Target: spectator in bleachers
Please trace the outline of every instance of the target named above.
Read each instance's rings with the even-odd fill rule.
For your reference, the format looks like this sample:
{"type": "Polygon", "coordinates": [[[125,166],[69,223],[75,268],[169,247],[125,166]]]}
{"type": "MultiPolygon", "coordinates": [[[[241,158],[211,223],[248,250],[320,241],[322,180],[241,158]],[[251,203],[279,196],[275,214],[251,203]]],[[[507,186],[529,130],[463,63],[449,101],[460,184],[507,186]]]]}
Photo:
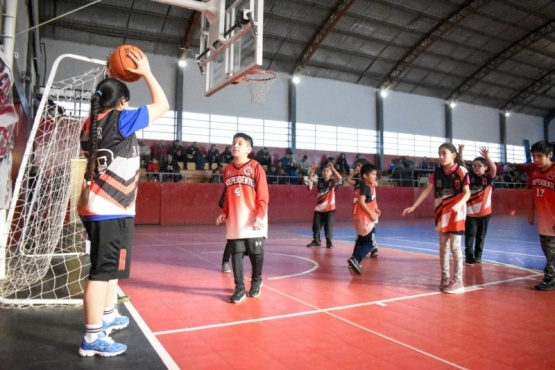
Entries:
{"type": "Polygon", "coordinates": [[[207,161],[209,165],[209,169],[212,169],[212,164],[215,163],[219,166],[221,164],[221,160],[219,150],[217,149],[215,144],[211,144],[211,146],[207,153],[205,157],[206,163],[207,161]]]}
{"type": "Polygon", "coordinates": [[[277,184],[278,182],[279,173],[278,169],[276,165],[272,164],[268,169],[267,174],[267,180],[268,184],[277,184]]]}
{"type": "Polygon", "coordinates": [[[233,157],[231,153],[229,145],[228,147],[227,145],[224,151],[221,155],[221,162],[225,164],[230,163],[233,161],[233,157]]]}
{"type": "Polygon", "coordinates": [[[219,165],[214,169],[212,171],[211,176],[209,180],[209,183],[222,183],[222,175],[223,167],[220,165],[219,165]]]}
{"type": "Polygon", "coordinates": [[[329,163],[331,163],[334,167],[334,161],[335,161],[334,157],[330,156],[327,157],[327,158],[323,160],[319,168],[319,172],[322,173],[324,168],[327,168],[329,163]]]}
{"type": "Polygon", "coordinates": [[[293,162],[292,160],[292,156],[291,152],[286,152],[285,154],[280,160],[281,167],[286,171],[284,172],[289,172],[289,170],[293,162]]]}
{"type": "Polygon", "coordinates": [[[278,172],[277,183],[280,184],[289,184],[290,182],[289,175],[285,167],[279,167],[278,172]]]}
{"type": "Polygon", "coordinates": [[[267,148],[263,147],[256,153],[256,157],[255,158],[261,165],[266,166],[267,166],[268,169],[272,164],[272,157],[267,148]]]}
{"type": "Polygon", "coordinates": [[[297,168],[298,170],[298,174],[301,176],[307,176],[311,166],[308,160],[308,159],[307,155],[304,155],[301,160],[298,164],[297,168]]]}
{"type": "Polygon", "coordinates": [[[152,157],[146,167],[147,177],[148,181],[159,181],[160,165],[157,159],[153,157],[152,157]]]}
{"type": "Polygon", "coordinates": [[[167,153],[168,149],[164,141],[160,140],[154,147],[151,154],[154,158],[156,158],[159,163],[162,164],[164,163],[167,153]]]}
{"type": "Polygon", "coordinates": [[[151,154],[151,149],[145,144],[144,140],[140,140],[138,141],[139,147],[139,151],[141,164],[141,168],[144,168],[149,163],[151,154]]]}
{"type": "Polygon", "coordinates": [[[195,163],[195,166],[197,170],[205,169],[204,168],[204,157],[196,141],[195,141],[185,149],[185,163],[195,163]]]}
{"type": "Polygon", "coordinates": [[[347,161],[345,153],[340,153],[340,154],[335,163],[335,167],[338,172],[343,175],[347,175],[350,173],[350,169],[347,161]]]}
{"type": "Polygon", "coordinates": [[[178,160],[178,157],[182,156],[185,152],[184,148],[181,144],[180,140],[174,140],[172,146],[168,148],[167,153],[167,154],[171,154],[173,159],[178,160]]]}
{"type": "Polygon", "coordinates": [[[162,169],[164,182],[165,181],[178,182],[182,180],[182,176],[181,174],[179,165],[177,160],[173,158],[172,154],[167,154],[165,163],[162,169]]]}

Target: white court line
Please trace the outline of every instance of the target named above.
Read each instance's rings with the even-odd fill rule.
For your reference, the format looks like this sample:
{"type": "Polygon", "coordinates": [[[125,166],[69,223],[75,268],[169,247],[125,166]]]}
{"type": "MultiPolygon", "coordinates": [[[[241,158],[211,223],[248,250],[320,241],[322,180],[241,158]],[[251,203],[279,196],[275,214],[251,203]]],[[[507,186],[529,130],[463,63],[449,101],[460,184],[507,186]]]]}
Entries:
{"type": "MultiPolygon", "coordinates": [[[[128,301],[123,303],[137,324],[164,364],[168,370],[180,370],[179,366],[175,363],[173,359],[159,341],[157,337],[153,333],[148,326],[144,321],[141,316],[130,301],[128,301]]],[[[126,296],[122,289],[118,287],[120,296],[126,296]]]]}
{"type": "MultiPolygon", "coordinates": [[[[312,272],[319,268],[319,263],[314,260],[304,257],[294,255],[277,253],[270,253],[266,252],[263,254],[268,255],[268,254],[275,255],[284,256],[288,257],[295,258],[307,261],[313,264],[313,268],[295,274],[279,276],[276,277],[266,278],[266,280],[275,280],[288,278],[307,274],[312,272]]],[[[220,254],[223,252],[203,252],[200,254],[212,254],[216,253],[220,254]]]]}

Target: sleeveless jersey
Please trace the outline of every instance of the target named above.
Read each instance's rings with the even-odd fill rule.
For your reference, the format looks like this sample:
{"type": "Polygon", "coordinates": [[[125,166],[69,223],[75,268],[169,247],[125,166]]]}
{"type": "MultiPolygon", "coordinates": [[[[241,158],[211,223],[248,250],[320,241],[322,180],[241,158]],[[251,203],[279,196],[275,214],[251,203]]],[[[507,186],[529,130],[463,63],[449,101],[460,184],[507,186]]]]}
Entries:
{"type": "Polygon", "coordinates": [[[266,176],[265,172],[261,165],[255,160],[249,160],[248,162],[238,165],[231,163],[226,166],[224,170],[225,198],[223,212],[226,216],[226,237],[228,240],[267,237],[268,223],[267,209],[269,200],[269,195],[266,176]],[[263,218],[263,227],[258,230],[253,230],[253,225],[257,216],[263,218]]]}
{"type": "MultiPolygon", "coordinates": [[[[91,181],[88,205],[86,209],[78,208],[79,215],[85,220],[91,221],[130,217],[135,216],[135,206],[139,177],[140,162],[138,141],[134,133],[125,138],[120,132],[119,121],[122,111],[113,110],[103,116],[99,116],[98,129],[98,140],[97,160],[94,177],[91,181]]],[[[87,119],[83,126],[80,139],[82,148],[86,156],[89,144],[90,119],[87,119]]]]}
{"type": "Polygon", "coordinates": [[[358,203],[361,195],[365,195],[365,202],[370,211],[375,212],[377,207],[376,188],[374,184],[370,185],[364,182],[360,181],[355,188],[352,209],[353,207],[353,219],[355,228],[357,235],[366,236],[371,232],[375,225],[375,224],[370,218],[368,214],[362,209],[358,203]]]}
{"type": "Polygon", "coordinates": [[[335,190],[337,186],[333,179],[326,180],[319,177],[317,185],[317,204],[315,208],[315,212],[326,212],[335,211],[336,208],[335,203],[335,190]]]}
{"type": "Polygon", "coordinates": [[[467,217],[483,217],[492,214],[491,201],[493,186],[493,179],[489,173],[479,176],[469,170],[469,178],[470,184],[469,184],[471,195],[467,203],[467,217]]]}
{"type": "Polygon", "coordinates": [[[437,168],[433,174],[433,180],[435,196],[435,219],[436,229],[442,233],[459,233],[465,230],[466,209],[463,205],[457,213],[452,210],[453,205],[460,201],[464,195],[463,190],[464,186],[469,184],[468,169],[455,164],[449,173],[445,173],[443,167],[437,168]]]}
{"type": "Polygon", "coordinates": [[[529,176],[528,185],[532,189],[536,215],[535,221],[538,226],[539,235],[550,236],[555,236],[555,166],[553,163],[550,168],[543,172],[539,168],[535,167],[532,169],[529,176]]]}

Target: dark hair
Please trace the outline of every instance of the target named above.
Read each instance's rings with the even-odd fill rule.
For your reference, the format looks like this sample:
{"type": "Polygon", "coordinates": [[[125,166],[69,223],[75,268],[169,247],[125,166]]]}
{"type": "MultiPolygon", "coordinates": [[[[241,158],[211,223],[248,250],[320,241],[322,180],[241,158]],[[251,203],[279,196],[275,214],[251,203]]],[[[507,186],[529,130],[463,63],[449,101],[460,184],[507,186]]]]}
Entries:
{"type": "Polygon", "coordinates": [[[233,136],[233,140],[235,140],[237,138],[242,138],[250,143],[250,146],[253,147],[253,141],[252,137],[247,134],[243,133],[238,133],[233,136]]]}
{"type": "Polygon", "coordinates": [[[121,99],[128,101],[130,98],[129,88],[124,83],[119,80],[111,78],[107,78],[102,81],[96,86],[96,90],[91,97],[89,141],[88,158],[85,176],[85,180],[90,181],[94,176],[95,166],[97,158],[98,142],[98,114],[110,109],[114,108],[119,104],[121,99]]]}
{"type": "Polygon", "coordinates": [[[355,161],[355,165],[354,165],[355,167],[359,164],[363,165],[371,163],[366,159],[364,158],[357,158],[355,161]]]}
{"type": "Polygon", "coordinates": [[[368,163],[364,163],[360,170],[360,176],[363,176],[368,174],[372,172],[373,171],[377,171],[377,167],[372,164],[368,163]]]}
{"type": "Polygon", "coordinates": [[[476,157],[473,161],[474,163],[474,161],[478,161],[484,165],[485,166],[487,166],[487,161],[484,157],[478,156],[480,157],[476,157]]]}
{"type": "Polygon", "coordinates": [[[439,146],[439,149],[444,148],[450,151],[451,152],[456,154],[454,161],[456,163],[460,165],[460,166],[464,166],[464,163],[462,159],[456,148],[452,143],[446,142],[439,146]]]}
{"type": "Polygon", "coordinates": [[[552,152],[553,152],[553,146],[549,143],[545,141],[539,141],[532,145],[531,150],[531,152],[543,153],[543,154],[547,155],[552,152]]]}

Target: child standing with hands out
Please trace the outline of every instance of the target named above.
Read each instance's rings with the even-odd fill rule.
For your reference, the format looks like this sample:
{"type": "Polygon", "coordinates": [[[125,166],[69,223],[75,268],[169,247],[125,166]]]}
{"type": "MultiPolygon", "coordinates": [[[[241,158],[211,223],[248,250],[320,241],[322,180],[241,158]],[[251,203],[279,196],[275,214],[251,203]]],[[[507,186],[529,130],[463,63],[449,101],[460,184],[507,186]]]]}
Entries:
{"type": "Polygon", "coordinates": [[[267,237],[268,227],[267,215],[269,196],[266,175],[263,167],[255,160],[247,158],[253,149],[253,138],[244,133],[236,133],[233,138],[231,153],[234,159],[232,163],[228,164],[224,169],[225,199],[222,212],[216,219],[216,225],[226,222],[226,238],[231,251],[231,257],[235,286],[235,290],[230,299],[230,303],[241,303],[246,297],[244,278],[243,261],[244,255],[248,255],[251,262],[252,270],[251,288],[248,296],[257,297],[261,294],[262,280],[262,270],[264,259],[264,241],[267,237]]]}
{"type": "Polygon", "coordinates": [[[435,197],[435,224],[439,234],[440,244],[439,248],[441,272],[440,289],[446,293],[464,293],[464,286],[462,281],[463,265],[461,241],[465,228],[466,208],[466,203],[470,196],[468,172],[464,166],[455,146],[450,143],[444,143],[439,148],[439,158],[441,166],[430,177],[429,184],[419,196],[412,206],[403,210],[403,216],[413,212],[428,196],[433,190],[435,197]],[[451,250],[454,262],[454,276],[451,280],[449,257],[449,250],[451,250]]]}
{"type": "Polygon", "coordinates": [[[375,246],[375,230],[374,225],[378,220],[378,218],[381,213],[377,206],[376,193],[376,185],[377,171],[376,167],[371,164],[365,164],[360,168],[359,177],[359,183],[354,192],[353,209],[353,217],[357,238],[352,257],[347,261],[350,267],[356,274],[362,274],[361,263],[363,259],[375,246]]]}
{"type": "Polygon", "coordinates": [[[308,175],[308,181],[317,184],[317,204],[314,211],[312,228],[313,234],[313,241],[306,247],[317,247],[321,246],[320,231],[323,223],[326,241],[326,248],[333,248],[332,240],[333,234],[333,228],[334,214],[336,209],[335,200],[335,190],[342,177],[335,168],[332,162],[328,162],[322,171],[322,178],[316,178],[314,174],[318,166],[314,163],[308,175]]]}
{"type": "Polygon", "coordinates": [[[535,290],[546,291],[555,290],[555,166],[552,161],[553,151],[553,147],[548,143],[543,140],[532,145],[531,151],[534,167],[531,171],[529,176],[528,185],[531,190],[531,199],[528,220],[530,224],[534,224],[535,220],[537,221],[541,247],[546,259],[546,265],[544,269],[544,280],[539,284],[535,286],[535,290]]]}

